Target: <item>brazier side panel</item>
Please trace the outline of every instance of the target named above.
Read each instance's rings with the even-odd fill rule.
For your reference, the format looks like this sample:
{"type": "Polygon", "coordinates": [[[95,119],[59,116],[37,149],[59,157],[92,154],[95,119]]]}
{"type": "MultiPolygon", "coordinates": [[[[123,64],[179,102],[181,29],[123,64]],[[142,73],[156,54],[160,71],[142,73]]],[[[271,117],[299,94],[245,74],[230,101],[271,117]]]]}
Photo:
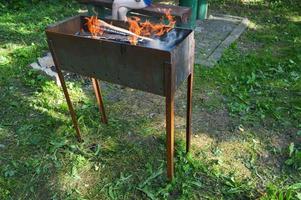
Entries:
{"type": "Polygon", "coordinates": [[[86,76],[93,77],[113,83],[119,84],[144,91],[164,96],[164,63],[170,62],[171,58],[170,52],[119,43],[80,37],[51,32],[47,32],[48,41],[52,43],[55,53],[56,53],[60,67],[64,70],[81,74],[86,76]]]}
{"type": "Polygon", "coordinates": [[[194,34],[192,30],[191,33],[179,44],[173,49],[171,53],[172,55],[172,63],[175,68],[175,79],[176,89],[180,86],[182,82],[186,80],[188,76],[192,71],[194,64],[194,51],[195,45],[194,34]]]}

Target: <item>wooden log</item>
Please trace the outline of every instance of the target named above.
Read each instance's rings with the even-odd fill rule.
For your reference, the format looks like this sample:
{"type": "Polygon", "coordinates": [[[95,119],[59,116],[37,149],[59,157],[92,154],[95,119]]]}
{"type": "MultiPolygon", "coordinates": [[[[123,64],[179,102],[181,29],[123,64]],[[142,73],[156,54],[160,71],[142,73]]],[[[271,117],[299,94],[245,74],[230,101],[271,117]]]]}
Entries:
{"type": "Polygon", "coordinates": [[[102,27],[107,28],[121,32],[129,35],[132,36],[145,40],[149,41],[153,41],[155,40],[151,38],[138,35],[132,32],[122,28],[114,26],[105,22],[105,21],[98,19],[99,22],[101,26],[104,26],[102,27]]]}

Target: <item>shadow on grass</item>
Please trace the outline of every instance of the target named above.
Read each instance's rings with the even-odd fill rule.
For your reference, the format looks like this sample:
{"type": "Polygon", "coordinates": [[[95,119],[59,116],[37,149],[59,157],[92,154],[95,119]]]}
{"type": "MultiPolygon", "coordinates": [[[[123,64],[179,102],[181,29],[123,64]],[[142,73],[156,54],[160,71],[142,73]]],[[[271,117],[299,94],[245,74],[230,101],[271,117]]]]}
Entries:
{"type": "MultiPolygon", "coordinates": [[[[133,132],[129,137],[128,132],[133,127],[128,125],[129,121],[111,118],[110,124],[104,127],[99,124],[97,111],[94,107],[86,108],[82,111],[77,105],[77,110],[80,110],[79,115],[85,117],[80,117],[80,123],[85,140],[83,144],[78,144],[75,139],[68,112],[64,109],[60,108],[55,110],[44,107],[44,112],[41,112],[43,105],[39,105],[40,102],[35,102],[35,93],[38,92],[35,88],[27,88],[17,80],[14,80],[14,85],[7,85],[1,88],[1,94],[3,94],[1,101],[1,145],[5,146],[1,150],[1,172],[3,176],[4,186],[12,197],[24,199],[32,198],[43,199],[49,199],[55,197],[63,197],[68,193],[73,193],[75,188],[85,187],[86,184],[93,188],[93,185],[98,184],[103,180],[109,179],[108,182],[119,176],[119,172],[126,171],[131,172],[138,169],[142,171],[147,162],[152,162],[152,167],[157,167],[155,163],[162,159],[162,154],[157,151],[153,151],[155,146],[162,146],[162,142],[151,137],[146,137],[133,132]],[[150,154],[153,155],[149,158],[144,154],[150,154]],[[59,116],[68,119],[62,120],[59,116]],[[102,170],[110,173],[100,172],[102,170]],[[53,114],[59,117],[53,117],[53,114]],[[145,152],[141,150],[145,148],[145,152]]],[[[39,85],[39,90],[46,85],[39,85]]],[[[142,124],[138,122],[136,125],[142,124]]]]}

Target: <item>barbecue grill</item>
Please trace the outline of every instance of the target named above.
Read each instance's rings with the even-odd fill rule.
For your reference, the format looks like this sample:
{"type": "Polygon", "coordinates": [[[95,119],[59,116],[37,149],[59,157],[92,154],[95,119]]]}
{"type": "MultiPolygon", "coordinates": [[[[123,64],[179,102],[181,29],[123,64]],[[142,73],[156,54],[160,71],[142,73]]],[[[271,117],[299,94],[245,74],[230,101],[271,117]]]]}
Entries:
{"type": "MultiPolygon", "coordinates": [[[[57,72],[62,86],[77,135],[78,140],[81,140],[80,130],[78,124],[75,112],[72,105],[61,70],[77,73],[92,78],[93,85],[101,115],[102,122],[107,123],[107,119],[105,112],[98,80],[102,80],[140,90],[166,97],[166,123],[167,145],[167,175],[170,180],[173,178],[174,136],[174,97],[177,89],[187,78],[187,113],[186,136],[186,150],[189,151],[191,134],[191,113],[193,70],[194,60],[194,33],[191,29],[174,28],[168,33],[152,41],[139,40],[137,45],[130,44],[125,37],[120,34],[108,31],[100,37],[92,37],[86,32],[85,21],[85,16],[75,16],[50,26],[46,29],[46,33],[49,47],[52,54],[57,72]]],[[[115,26],[127,28],[128,24],[124,22],[108,20],[106,21],[115,26]]]]}

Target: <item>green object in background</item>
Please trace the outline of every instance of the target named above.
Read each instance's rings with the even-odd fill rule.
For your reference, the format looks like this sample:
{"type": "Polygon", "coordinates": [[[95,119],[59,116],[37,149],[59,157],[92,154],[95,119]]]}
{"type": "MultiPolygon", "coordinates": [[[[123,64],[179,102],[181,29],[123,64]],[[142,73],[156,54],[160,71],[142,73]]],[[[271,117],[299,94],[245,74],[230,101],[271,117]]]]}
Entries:
{"type": "Polygon", "coordinates": [[[207,0],[198,0],[197,13],[197,19],[199,19],[203,20],[207,18],[208,3],[207,0]]]}
{"type": "Polygon", "coordinates": [[[191,7],[192,10],[191,15],[189,20],[188,25],[190,28],[194,28],[195,27],[195,23],[197,16],[198,4],[198,0],[179,0],[179,6],[191,7]]]}

